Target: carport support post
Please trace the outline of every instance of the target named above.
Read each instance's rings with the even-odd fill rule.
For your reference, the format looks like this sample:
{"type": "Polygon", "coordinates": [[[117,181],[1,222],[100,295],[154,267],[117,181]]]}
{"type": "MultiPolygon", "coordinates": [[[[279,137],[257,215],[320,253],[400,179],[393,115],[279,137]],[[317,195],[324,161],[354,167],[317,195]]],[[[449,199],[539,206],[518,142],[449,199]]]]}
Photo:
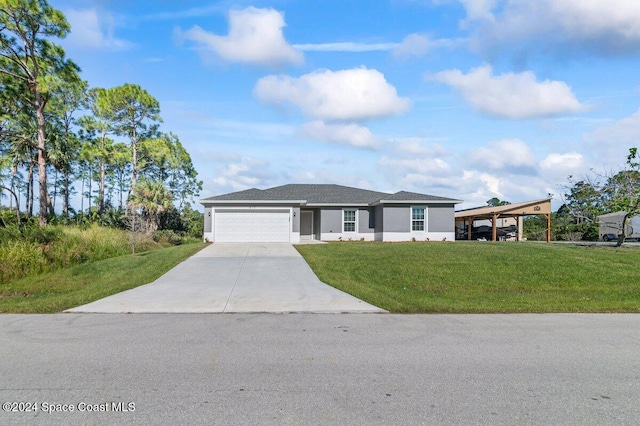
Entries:
{"type": "Polygon", "coordinates": [[[468,225],[468,240],[471,241],[472,237],[472,227],[474,219],[475,218],[471,217],[467,220],[469,220],[468,225]]]}
{"type": "Polygon", "coordinates": [[[497,220],[499,216],[499,214],[493,214],[492,221],[492,241],[497,241],[497,220]]]}
{"type": "Polygon", "coordinates": [[[548,243],[551,241],[551,214],[546,214],[547,224],[547,232],[546,239],[548,243]]]}

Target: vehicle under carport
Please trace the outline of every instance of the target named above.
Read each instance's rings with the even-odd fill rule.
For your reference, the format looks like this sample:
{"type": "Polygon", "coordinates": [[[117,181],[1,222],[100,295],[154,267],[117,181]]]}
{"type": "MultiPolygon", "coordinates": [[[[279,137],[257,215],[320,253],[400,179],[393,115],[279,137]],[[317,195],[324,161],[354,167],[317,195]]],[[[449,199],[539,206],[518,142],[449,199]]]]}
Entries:
{"type": "Polygon", "coordinates": [[[551,237],[551,199],[542,199],[498,206],[486,206],[462,210],[455,212],[455,217],[456,227],[463,226],[466,231],[465,234],[467,240],[473,240],[474,222],[478,221],[487,220],[491,221],[491,241],[498,241],[499,233],[497,223],[498,219],[505,218],[514,218],[518,219],[525,216],[540,215],[545,217],[547,222],[546,237],[546,241],[550,243],[551,237]]]}

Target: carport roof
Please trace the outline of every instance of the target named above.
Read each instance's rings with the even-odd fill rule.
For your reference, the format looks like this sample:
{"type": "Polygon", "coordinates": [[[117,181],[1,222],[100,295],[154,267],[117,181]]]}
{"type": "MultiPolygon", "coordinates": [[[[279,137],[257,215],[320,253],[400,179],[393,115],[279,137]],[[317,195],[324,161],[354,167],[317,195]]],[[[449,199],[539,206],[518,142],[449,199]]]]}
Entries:
{"type": "Polygon", "coordinates": [[[332,184],[289,184],[263,190],[254,188],[242,191],[202,199],[201,204],[207,204],[241,202],[256,202],[260,203],[275,202],[288,202],[304,204],[308,206],[317,205],[374,205],[388,203],[430,202],[454,204],[462,201],[453,199],[403,191],[392,194],[332,184]]]}
{"type": "Polygon", "coordinates": [[[490,219],[497,215],[501,217],[510,216],[518,216],[544,214],[551,214],[551,203],[550,199],[539,199],[541,200],[536,200],[497,206],[485,206],[457,211],[455,213],[455,218],[458,219],[463,218],[486,219],[490,219]]]}

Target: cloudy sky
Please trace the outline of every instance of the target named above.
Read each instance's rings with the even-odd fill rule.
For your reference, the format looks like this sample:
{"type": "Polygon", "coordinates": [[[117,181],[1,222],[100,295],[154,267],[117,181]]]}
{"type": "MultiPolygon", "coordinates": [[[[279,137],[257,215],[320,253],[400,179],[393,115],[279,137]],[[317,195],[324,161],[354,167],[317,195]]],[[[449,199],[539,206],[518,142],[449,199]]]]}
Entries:
{"type": "Polygon", "coordinates": [[[111,87],[127,83],[139,84],[160,101],[165,131],[176,132],[191,155],[204,185],[203,197],[254,187],[263,188],[289,183],[332,183],[390,192],[405,190],[463,199],[463,207],[482,205],[492,197],[515,202],[555,195],[554,208],[558,207],[568,176],[584,177],[592,169],[602,174],[622,167],[629,148],[640,144],[640,1],[632,0],[350,0],[195,1],[51,0],[52,5],[66,14],[73,32],[61,43],[92,87],[111,87]]]}

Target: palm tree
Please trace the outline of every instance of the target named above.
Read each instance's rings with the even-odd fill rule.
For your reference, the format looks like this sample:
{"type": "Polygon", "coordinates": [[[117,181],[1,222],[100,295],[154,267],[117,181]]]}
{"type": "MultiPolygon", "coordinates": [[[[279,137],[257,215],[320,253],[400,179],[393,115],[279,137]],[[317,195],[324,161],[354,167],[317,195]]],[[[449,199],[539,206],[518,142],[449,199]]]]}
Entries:
{"type": "Polygon", "coordinates": [[[128,204],[137,211],[139,210],[144,218],[149,222],[149,232],[153,233],[158,227],[159,214],[173,207],[171,192],[166,188],[162,182],[156,182],[148,180],[140,180],[134,188],[128,204]]]}

